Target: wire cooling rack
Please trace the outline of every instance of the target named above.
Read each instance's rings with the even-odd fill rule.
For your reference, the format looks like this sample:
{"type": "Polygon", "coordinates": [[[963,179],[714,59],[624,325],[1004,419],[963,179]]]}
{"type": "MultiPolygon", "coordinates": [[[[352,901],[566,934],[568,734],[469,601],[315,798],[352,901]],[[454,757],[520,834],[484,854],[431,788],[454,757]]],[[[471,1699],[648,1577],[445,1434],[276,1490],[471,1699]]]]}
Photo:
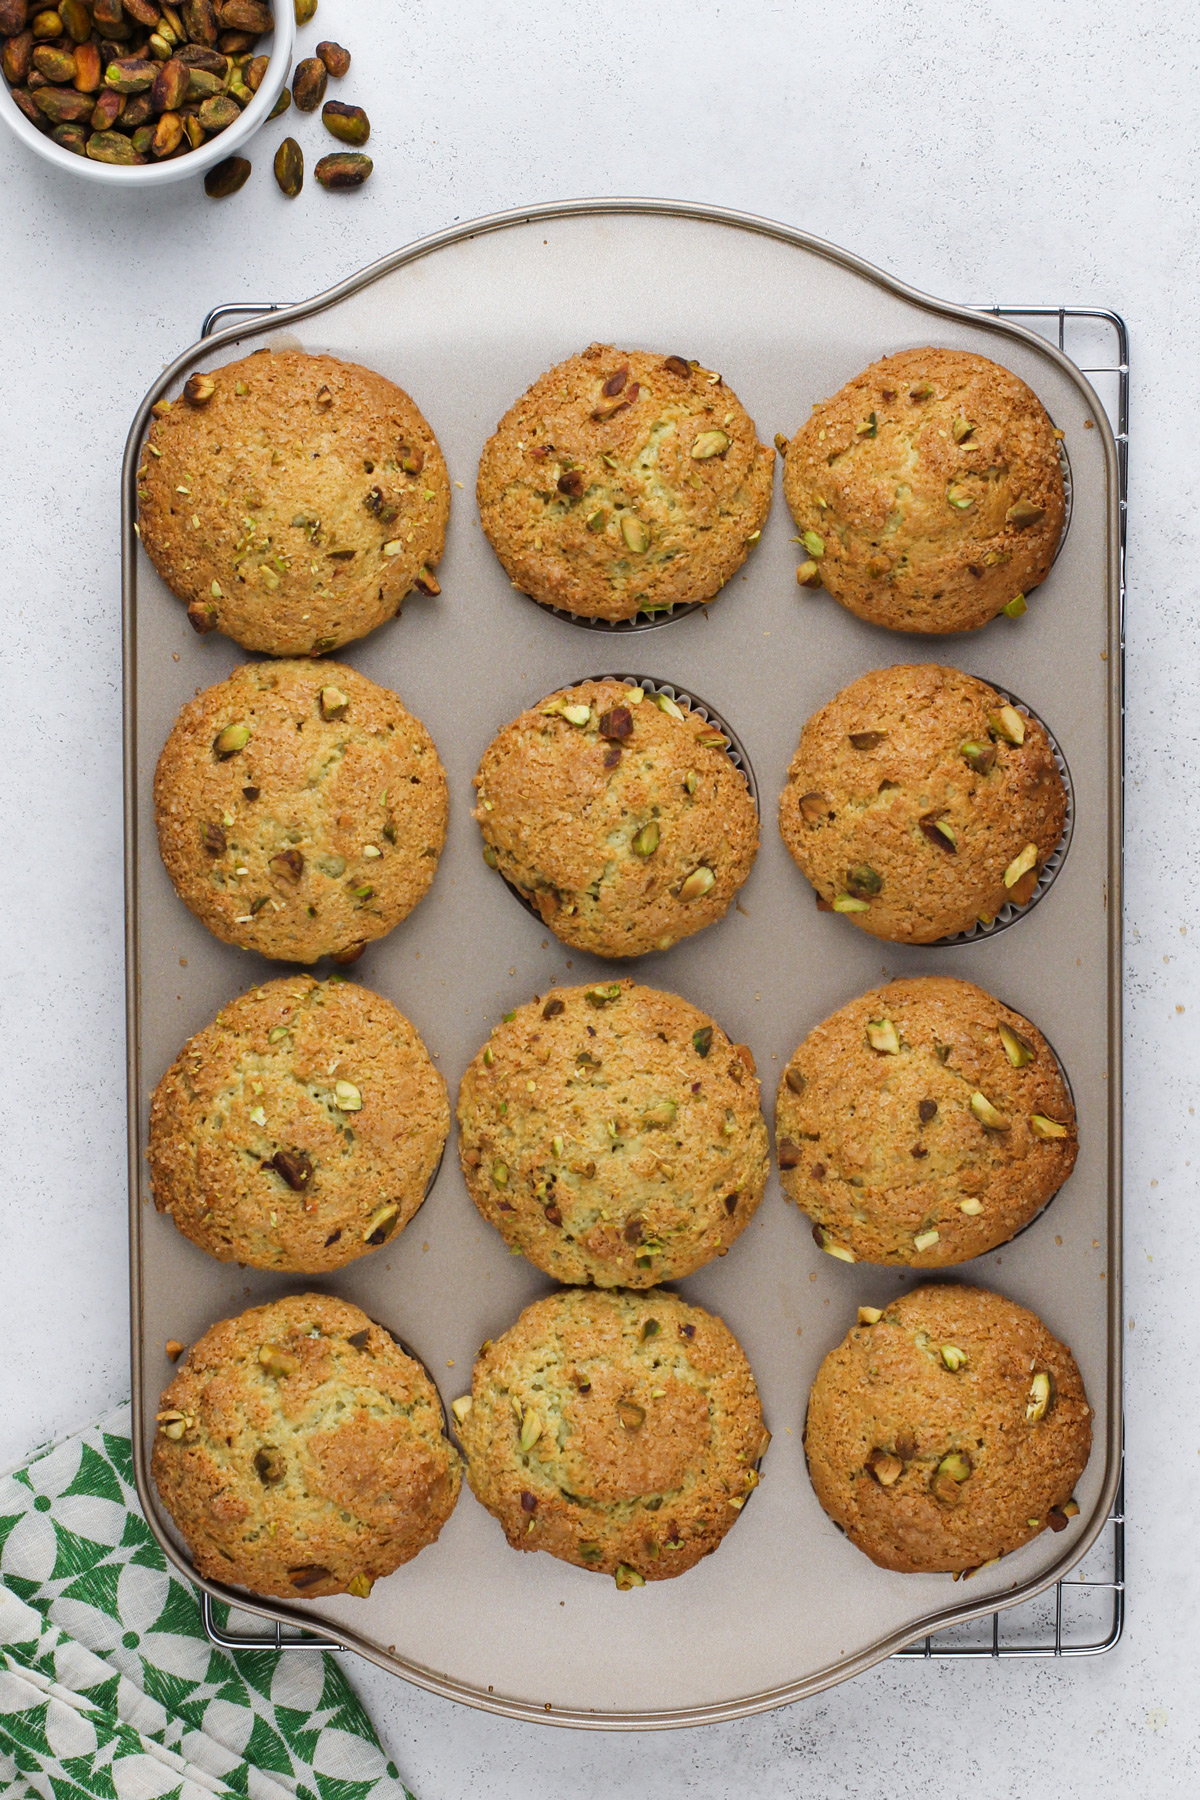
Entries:
{"type": "MultiPolygon", "coordinates": [[[[994,1660],[1100,1656],[1120,1642],[1125,1620],[1124,1475],[1112,1511],[1100,1536],[1074,1572],[1031,1601],[928,1636],[893,1654],[906,1659],[986,1658],[994,1660]]],[[[1016,322],[1051,340],[1089,378],[1113,428],[1118,455],[1119,523],[1118,527],[1120,654],[1124,660],[1130,372],[1128,327],[1118,312],[1104,308],[989,303],[971,308],[1016,322]]],[[[209,1641],[220,1648],[343,1651],[347,1647],[318,1633],[286,1632],[277,1620],[266,1631],[234,1627],[235,1617],[251,1626],[264,1622],[201,1593],[202,1622],[209,1641]]],[[[245,303],[217,306],[205,317],[202,338],[232,321],[281,310],[284,302],[245,303]]]]}

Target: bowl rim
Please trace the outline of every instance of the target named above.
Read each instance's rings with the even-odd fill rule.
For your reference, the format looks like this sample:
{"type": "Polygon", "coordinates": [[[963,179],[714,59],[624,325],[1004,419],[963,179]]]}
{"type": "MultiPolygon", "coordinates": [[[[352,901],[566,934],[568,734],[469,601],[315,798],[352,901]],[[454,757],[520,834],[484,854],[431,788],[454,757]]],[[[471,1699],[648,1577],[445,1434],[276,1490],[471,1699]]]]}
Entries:
{"type": "Polygon", "coordinates": [[[292,0],[273,0],[274,23],[272,32],[263,36],[269,44],[269,66],[262,84],[240,119],[196,150],[164,162],[127,166],[103,163],[65,149],[31,123],[17,106],[7,81],[0,77],[0,117],[21,141],[48,162],[75,175],[110,186],[143,189],[202,175],[248,141],[265,121],[289,79],[297,29],[292,0]]]}

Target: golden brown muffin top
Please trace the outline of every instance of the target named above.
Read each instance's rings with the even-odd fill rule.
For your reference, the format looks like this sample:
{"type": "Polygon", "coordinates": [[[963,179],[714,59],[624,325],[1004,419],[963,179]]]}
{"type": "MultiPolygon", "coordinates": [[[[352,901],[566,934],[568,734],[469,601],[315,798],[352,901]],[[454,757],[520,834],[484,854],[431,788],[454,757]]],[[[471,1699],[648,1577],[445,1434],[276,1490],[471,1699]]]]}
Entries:
{"type": "Polygon", "coordinates": [[[923,977],[890,983],[858,997],[813,1029],[790,1060],[779,1083],[776,1110],[777,1151],[784,1190],[813,1221],[817,1243],[844,1259],[932,1268],[956,1264],[995,1248],[1027,1224],[1070,1175],[1078,1150],[1074,1109],[1055,1056],[1036,1026],[973,984],[949,977],[923,977]]]}
{"type": "Polygon", "coordinates": [[[1047,1528],[1063,1529],[1066,1507],[1091,1454],[1091,1414],[1075,1360],[1033,1313],[1001,1296],[976,1288],[934,1284],[888,1303],[873,1323],[859,1323],[821,1365],[809,1399],[805,1444],[812,1484],[825,1511],[874,1562],[904,1572],[964,1572],[1018,1548],[1047,1528]]]}
{"type": "Polygon", "coordinates": [[[840,912],[874,936],[899,942],[930,943],[992,921],[1005,905],[1023,906],[1033,897],[1042,867],[1060,842],[1066,821],[1067,794],[1044,727],[986,683],[957,669],[934,665],[898,666],[869,672],[846,687],[806,722],[780,801],[780,829],[790,853],[816,890],[819,903],[840,912]]]}
{"type": "Polygon", "coordinates": [[[682,1277],[729,1249],[761,1202],[769,1163],[753,1055],[745,1045],[734,1045],[712,1019],[680,997],[625,981],[556,989],[508,1014],[464,1073],[458,1101],[459,1151],[469,1191],[481,1213],[535,1264],[562,1282],[643,1287],[682,1277]]]}
{"type": "Polygon", "coordinates": [[[309,963],[327,954],[351,958],[365,943],[386,934],[412,910],[432,883],[447,827],[446,777],[430,735],[393,694],[344,665],[299,660],[245,665],[182,707],[158,762],[154,792],[160,851],[179,896],[216,936],[272,958],[309,963]]]}
{"type": "Polygon", "coordinates": [[[309,1273],[337,1269],[395,1237],[422,1205],[450,1129],[446,1087],[415,1028],[385,998],[337,978],[322,983],[298,973],[262,985],[226,1004],[213,1022],[189,1040],[157,1086],[151,1103],[148,1157],[156,1203],[196,1245],[223,1261],[309,1273]]]}
{"type": "Polygon", "coordinates": [[[461,1481],[460,1459],[444,1433],[440,1400],[426,1372],[357,1307],[329,1295],[292,1295],[213,1325],[191,1349],[160,1401],[151,1467],[160,1498],[188,1545],[199,1575],[294,1600],[349,1592],[365,1598],[373,1581],[391,1572],[434,1540],[453,1509],[461,1481]]]}
{"type": "Polygon", "coordinates": [[[561,941],[602,956],[625,957],[663,949],[723,917],[752,865],[758,846],[758,814],[744,777],[729,757],[727,738],[695,709],[610,678],[583,682],[550,695],[499,732],[485,752],[474,780],[479,799],[474,815],[485,838],[485,859],[533,904],[561,941]]]}
{"type": "Polygon", "coordinates": [[[1057,552],[1065,519],[1064,485],[1056,432],[1038,397],[1012,371],[971,352],[924,348],[901,352],[871,365],[813,411],[787,447],[783,491],[801,535],[802,581],[824,585],[848,610],[872,622],[903,631],[944,633],[978,628],[1045,579],[1057,552]]]}
{"type": "Polygon", "coordinates": [[[541,602],[584,617],[614,620],[712,598],[744,561],[766,518],[772,496],[774,451],[758,442],[754,424],[719,374],[678,357],[595,344],[544,373],[504,416],[482,453],[476,493],[485,532],[514,584],[541,602]]]}
{"type": "Polygon", "coordinates": [[[565,1561],[615,1576],[621,1587],[679,1575],[718,1545],[759,1480],[754,1466],[769,1442],[752,1373],[736,1340],[721,1320],[663,1290],[565,1289],[532,1304],[503,1336],[484,1346],[474,1365],[471,1404],[460,1426],[472,1491],[502,1524],[513,1548],[547,1551],[565,1561]]]}
{"type": "Polygon", "coordinates": [[[189,379],[180,397],[152,419],[138,476],[139,528],[143,545],[167,585],[188,604],[189,618],[201,633],[217,628],[248,649],[282,656],[324,652],[361,637],[395,614],[413,586],[438,593],[432,570],[441,557],[449,509],[449,482],[442,454],[428,424],[407,394],[377,372],[329,356],[279,350],[260,352],[189,379]]]}

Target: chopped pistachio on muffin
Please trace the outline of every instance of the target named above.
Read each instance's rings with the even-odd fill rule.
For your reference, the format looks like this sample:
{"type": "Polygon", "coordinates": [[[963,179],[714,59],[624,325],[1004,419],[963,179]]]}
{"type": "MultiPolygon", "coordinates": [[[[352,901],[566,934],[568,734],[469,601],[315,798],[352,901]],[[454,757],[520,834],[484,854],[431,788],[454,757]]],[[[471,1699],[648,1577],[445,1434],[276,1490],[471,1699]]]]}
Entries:
{"type": "Polygon", "coordinates": [[[759,1482],[756,1466],[769,1441],[752,1372],[736,1339],[720,1319],[664,1290],[639,1291],[562,1289],[526,1308],[512,1328],[482,1348],[474,1367],[471,1395],[454,1403],[472,1491],[499,1522],[514,1549],[540,1550],[587,1570],[612,1576],[625,1589],[677,1576],[717,1549],[759,1482]]]}
{"type": "Polygon", "coordinates": [[[872,1561],[894,1571],[965,1574],[1019,1548],[1047,1529],[1062,1531],[1079,1509],[1072,1496],[1091,1454],[1091,1412],[1075,1359],[1032,1312],[992,1292],[965,1286],[931,1284],[878,1307],[860,1307],[859,1322],[821,1364],[809,1398],[804,1445],[814,1491],[827,1514],[872,1561]]]}
{"type": "Polygon", "coordinates": [[[1032,1219],[1070,1176],[1078,1150],[1074,1107],[1056,1058],[1036,1026],[973,984],[951,977],[922,977],[894,982],[855,998],[814,1029],[791,1057],[779,1084],[776,1108],[777,1153],[784,1190],[813,1221],[817,1243],[846,1260],[931,1268],[959,1263],[1006,1242],[1032,1219]]]}
{"type": "Polygon", "coordinates": [[[276,959],[310,963],[327,954],[347,962],[405,918],[430,887],[447,831],[446,775],[425,726],[406,711],[397,696],[344,665],[296,660],[247,664],[182,707],[160,757],[154,783],[155,814],[162,858],[180,899],[221,939],[276,959]]]}
{"type": "Polygon", "coordinates": [[[337,1269],[394,1239],[420,1208],[439,1163],[450,1125],[446,1087],[417,1031],[387,999],[337,978],[324,982],[298,973],[262,985],[226,1004],[213,1022],[191,1038],[157,1085],[151,1102],[148,1157],[155,1203],[191,1241],[220,1260],[307,1274],[337,1269]]]}
{"type": "Polygon", "coordinates": [[[819,710],[805,724],[780,801],[779,822],[785,845],[816,891],[818,905],[839,912],[876,938],[927,944],[993,921],[1005,905],[1027,906],[1066,826],[1067,793],[1044,726],[985,682],[951,667],[900,665],[862,675],[819,710]]]}
{"type": "Polygon", "coordinates": [[[801,585],[823,586],[847,609],[870,622],[908,632],[947,633],[978,628],[1003,611],[1019,617],[1028,594],[1049,574],[1066,521],[1064,484],[1056,431],[1036,394],[1013,372],[973,352],[926,348],[905,351],[876,362],[815,408],[787,446],[783,490],[800,534],[801,585]]]}
{"type": "Polygon", "coordinates": [[[601,679],[557,691],[504,728],[486,749],[474,781],[485,860],[528,900],[563,943],[603,956],[631,957],[666,948],[723,917],[752,867],[758,844],[758,816],[746,780],[728,754],[728,740],[698,710],[616,679],[601,679]]]}
{"type": "Polygon", "coordinates": [[[150,1466],[159,1496],[188,1546],[199,1575],[293,1601],[346,1593],[365,1598],[373,1585],[433,1542],[453,1510],[461,1483],[461,1460],[446,1435],[438,1392],[422,1367],[357,1307],[329,1295],[303,1294],[286,1297],[213,1325],[190,1350],[160,1400],[150,1466]]]}
{"type": "Polygon", "coordinates": [[[442,554],[449,510],[449,477],[433,432],[407,393],[374,371],[327,356],[279,349],[252,355],[189,379],[177,401],[156,406],[137,475],[141,543],[168,587],[187,604],[189,619],[198,632],[221,631],[247,649],[282,656],[320,654],[361,637],[397,614],[409,591],[440,592],[433,571],[442,554]]]}
{"type": "Polygon", "coordinates": [[[767,517],[772,496],[774,451],[758,442],[754,423],[719,374],[677,356],[596,345],[545,372],[504,416],[482,453],[476,493],[484,530],[513,584],[546,605],[583,617],[615,621],[711,599],[744,562],[767,517]]]}
{"type": "Polygon", "coordinates": [[[685,1276],[730,1248],[763,1199],[769,1152],[752,1055],[747,1046],[732,1044],[716,1022],[684,999],[627,981],[558,989],[507,1014],[464,1074],[458,1102],[459,1150],[468,1189],[481,1214],[535,1265],[562,1282],[643,1288],[685,1276]]]}

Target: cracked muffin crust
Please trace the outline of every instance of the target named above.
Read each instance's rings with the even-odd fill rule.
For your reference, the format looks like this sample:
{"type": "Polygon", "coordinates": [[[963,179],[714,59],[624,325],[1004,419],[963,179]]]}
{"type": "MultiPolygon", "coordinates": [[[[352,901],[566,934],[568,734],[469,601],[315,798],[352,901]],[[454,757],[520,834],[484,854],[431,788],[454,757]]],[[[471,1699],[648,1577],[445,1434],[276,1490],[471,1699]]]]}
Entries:
{"type": "Polygon", "coordinates": [[[309,964],[328,954],[350,962],[366,943],[383,936],[409,914],[431,885],[445,837],[448,805],[446,776],[429,734],[392,693],[343,665],[302,660],[247,664],[182,707],[159,760],[153,789],[161,855],[179,897],[217,937],[272,958],[309,964]]]}
{"type": "Polygon", "coordinates": [[[1066,789],[1041,722],[1008,703],[988,683],[949,667],[904,665],[870,672],[850,684],[807,721],[780,797],[780,830],[792,857],[816,890],[818,905],[842,913],[873,936],[898,942],[929,943],[992,921],[1004,905],[1024,906],[1032,899],[1042,867],[1061,840],[1067,817],[1066,789]]]}
{"type": "Polygon", "coordinates": [[[1057,552],[1065,518],[1065,496],[1057,433],[1037,396],[1011,370],[970,352],[926,348],[904,351],[871,365],[814,410],[787,446],[783,486],[806,556],[799,575],[804,585],[823,585],[847,610],[873,623],[908,632],[943,633],[977,629],[1010,605],[1023,612],[1025,595],[1046,578],[1057,552]]]}
{"type": "Polygon", "coordinates": [[[721,1320],[663,1290],[566,1289],[533,1303],[504,1335],[484,1346],[474,1364],[471,1400],[455,1402],[471,1490],[500,1523],[512,1548],[542,1551],[586,1569],[614,1576],[620,1588],[678,1576],[719,1546],[759,1479],[755,1467],[769,1441],[752,1372],[736,1339],[721,1320]]]}
{"type": "Polygon", "coordinates": [[[856,1546],[881,1567],[902,1572],[967,1573],[1024,1545],[1048,1527],[1059,1532],[1079,1510],[1071,1498],[1091,1450],[1091,1412],[1074,1358],[1031,1311],[985,1289],[933,1284],[913,1291],[880,1309],[861,1307],[860,1322],[824,1360],[811,1390],[804,1436],[809,1472],[819,1503],[856,1546]]]}
{"type": "Polygon", "coordinates": [[[326,982],[299,974],[265,983],[227,1004],[212,1023],[191,1038],[157,1085],[151,1102],[148,1157],[155,1203],[192,1242],[219,1260],[309,1274],[337,1269],[396,1237],[422,1205],[450,1130],[446,1087],[416,1029],[386,999],[336,977],[326,982]]]}
{"type": "Polygon", "coordinates": [[[373,1582],[391,1573],[436,1539],[455,1506],[461,1483],[461,1460],[446,1435],[438,1392],[423,1369],[357,1307],[328,1295],[300,1293],[214,1324],[191,1349],[161,1398],[150,1466],[157,1490],[202,1576],[291,1600],[349,1593],[365,1599],[373,1582]]]}
{"type": "Polygon", "coordinates": [[[754,423],[718,374],[682,358],[597,344],[544,373],[506,413],[482,452],[476,494],[484,530],[513,584],[540,602],[584,617],[615,621],[712,598],[744,562],[767,517],[772,496],[774,451],[758,442],[754,423]]]}
{"type": "Polygon", "coordinates": [[[474,780],[479,799],[474,814],[485,840],[484,859],[532,903],[562,942],[601,956],[630,957],[664,949],[723,917],[752,867],[758,845],[758,815],[745,780],[727,753],[727,739],[697,712],[616,680],[599,680],[557,691],[505,727],[488,746],[474,780]]]}
{"type": "Polygon", "coordinates": [[[776,1105],[777,1152],[783,1189],[813,1221],[816,1242],[844,1260],[931,1268],[959,1263],[1003,1244],[1032,1219],[1070,1176],[1078,1150],[1074,1107],[1053,1053],[1036,1026],[973,984],[945,976],[896,981],[853,1000],[814,1029],[791,1058],[780,1081],[776,1105]]]}
{"type": "Polygon", "coordinates": [[[196,631],[220,630],[245,648],[284,657],[325,652],[357,639],[396,614],[414,586],[434,595],[440,590],[432,572],[442,554],[451,496],[446,468],[433,432],[407,393],[372,370],[325,355],[280,350],[260,352],[189,379],[181,396],[152,419],[137,478],[141,542],[164,581],[186,605],[196,631]]]}
{"type": "Polygon", "coordinates": [[[561,1282],[642,1288],[683,1277],[727,1250],[760,1205],[768,1168],[768,1148],[752,1054],[746,1045],[733,1045],[716,1023],[682,998],[626,981],[559,989],[508,1014],[464,1073],[458,1101],[459,1152],[468,1188],[479,1212],[534,1264],[561,1282]]]}

